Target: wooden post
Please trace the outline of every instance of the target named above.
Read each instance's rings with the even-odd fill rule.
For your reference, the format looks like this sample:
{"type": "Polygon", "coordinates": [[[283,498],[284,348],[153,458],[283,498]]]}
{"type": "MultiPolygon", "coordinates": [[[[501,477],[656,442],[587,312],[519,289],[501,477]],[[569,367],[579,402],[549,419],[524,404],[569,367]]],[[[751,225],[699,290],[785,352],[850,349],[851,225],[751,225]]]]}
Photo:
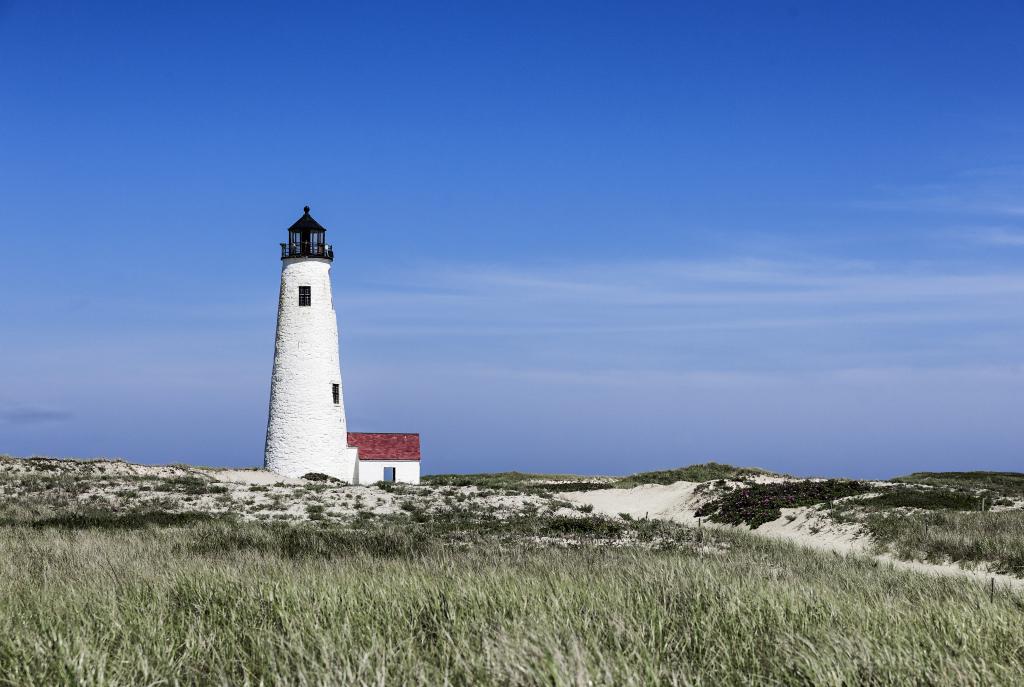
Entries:
{"type": "Polygon", "coordinates": [[[996,578],[992,577],[990,583],[990,602],[994,602],[995,579],[996,578]]]}

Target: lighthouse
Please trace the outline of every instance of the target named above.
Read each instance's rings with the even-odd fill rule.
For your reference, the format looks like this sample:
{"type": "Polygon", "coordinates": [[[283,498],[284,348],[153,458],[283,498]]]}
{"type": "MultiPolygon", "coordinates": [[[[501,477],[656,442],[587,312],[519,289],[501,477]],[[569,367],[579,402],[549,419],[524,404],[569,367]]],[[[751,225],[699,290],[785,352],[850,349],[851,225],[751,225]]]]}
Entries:
{"type": "Polygon", "coordinates": [[[282,265],[274,357],[264,460],[264,469],[288,477],[300,477],[312,473],[321,473],[354,484],[382,481],[419,482],[419,435],[399,433],[348,433],[340,370],[338,326],[333,303],[330,270],[334,255],[332,246],[326,243],[326,230],[310,214],[310,208],[306,206],[302,215],[288,230],[288,241],[280,244],[282,265]]]}
{"type": "Polygon", "coordinates": [[[265,452],[265,468],[282,476],[299,477],[308,473],[322,473],[350,482],[355,482],[358,450],[347,445],[347,425],[342,394],[337,321],[333,305],[330,270],[333,259],[333,247],[326,243],[326,230],[310,215],[308,205],[303,214],[288,230],[288,242],[281,244],[282,265],[275,348],[265,452]]]}

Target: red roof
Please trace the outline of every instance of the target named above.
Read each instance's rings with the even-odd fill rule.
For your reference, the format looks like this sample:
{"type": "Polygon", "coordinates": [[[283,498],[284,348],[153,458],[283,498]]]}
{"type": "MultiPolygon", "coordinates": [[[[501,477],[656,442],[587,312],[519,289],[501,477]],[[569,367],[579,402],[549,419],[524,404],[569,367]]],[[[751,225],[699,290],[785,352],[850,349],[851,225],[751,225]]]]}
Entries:
{"type": "Polygon", "coordinates": [[[348,432],[348,445],[359,449],[359,460],[420,461],[420,439],[418,433],[370,433],[348,432]]]}

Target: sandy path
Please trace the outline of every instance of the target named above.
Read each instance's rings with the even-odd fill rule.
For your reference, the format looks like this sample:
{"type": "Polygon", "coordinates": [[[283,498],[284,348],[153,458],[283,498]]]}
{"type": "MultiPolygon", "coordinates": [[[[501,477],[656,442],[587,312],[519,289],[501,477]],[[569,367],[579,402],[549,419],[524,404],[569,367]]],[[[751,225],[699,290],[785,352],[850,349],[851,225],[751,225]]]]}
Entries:
{"type": "MultiPolygon", "coordinates": [[[[752,531],[755,535],[789,541],[801,546],[848,555],[869,557],[894,568],[935,575],[964,577],[989,585],[994,578],[998,587],[1024,590],[1024,579],[1001,574],[961,568],[955,564],[938,564],[899,560],[888,554],[879,555],[872,552],[870,538],[858,525],[835,523],[825,514],[812,507],[782,509],[782,517],[752,531]]],[[[558,497],[575,503],[592,505],[595,511],[607,515],[627,513],[635,518],[647,517],[671,520],[694,527],[699,523],[695,512],[704,501],[696,491],[699,483],[679,482],[670,485],[644,485],[629,489],[613,489],[560,493],[558,497]]],[[[723,529],[740,529],[733,526],[712,523],[702,518],[701,526],[723,529]]]]}

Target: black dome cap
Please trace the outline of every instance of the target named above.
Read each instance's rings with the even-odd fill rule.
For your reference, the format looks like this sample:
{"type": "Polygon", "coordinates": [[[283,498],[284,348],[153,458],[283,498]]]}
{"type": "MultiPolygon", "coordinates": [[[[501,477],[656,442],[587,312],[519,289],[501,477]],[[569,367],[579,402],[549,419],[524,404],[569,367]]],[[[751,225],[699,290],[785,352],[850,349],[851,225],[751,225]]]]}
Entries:
{"type": "Polygon", "coordinates": [[[308,214],[310,210],[309,206],[304,206],[304,213],[288,230],[289,232],[296,231],[317,231],[324,232],[327,230],[308,214]]]}

